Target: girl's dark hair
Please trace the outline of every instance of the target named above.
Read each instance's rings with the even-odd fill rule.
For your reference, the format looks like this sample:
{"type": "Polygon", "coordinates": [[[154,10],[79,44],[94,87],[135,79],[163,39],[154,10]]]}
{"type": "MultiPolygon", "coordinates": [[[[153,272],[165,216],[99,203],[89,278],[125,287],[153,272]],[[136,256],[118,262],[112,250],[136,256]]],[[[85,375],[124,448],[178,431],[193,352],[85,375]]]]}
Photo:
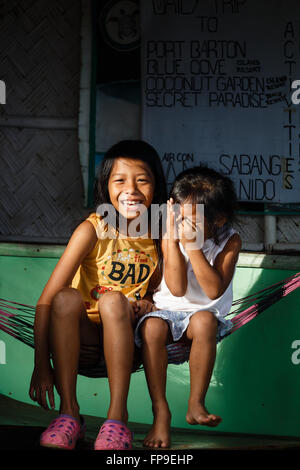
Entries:
{"type": "Polygon", "coordinates": [[[187,202],[193,204],[204,204],[204,214],[207,221],[211,236],[218,245],[221,238],[233,224],[237,222],[235,214],[238,206],[237,198],[232,180],[213,169],[203,165],[187,169],[177,176],[173,184],[170,194],[170,198],[173,198],[174,202],[180,204],[187,202]],[[227,222],[221,229],[217,226],[216,221],[221,216],[226,218],[227,222]]]}
{"type": "MultiPolygon", "coordinates": [[[[120,157],[139,160],[145,162],[149,167],[154,176],[155,182],[152,204],[161,204],[166,202],[167,196],[166,182],[160,158],[156,150],[151,145],[144,141],[140,140],[123,140],[112,146],[105,154],[97,173],[94,186],[94,206],[97,208],[100,204],[111,203],[108,190],[108,183],[110,175],[115,159],[120,157]]],[[[159,261],[159,266],[160,272],[162,265],[162,256],[160,240],[155,240],[159,261]]],[[[160,229],[162,226],[161,220],[159,221],[160,229]]]]}
{"type": "Polygon", "coordinates": [[[166,202],[167,196],[166,183],[161,162],[157,151],[149,144],[141,140],[125,140],[119,142],[111,147],[105,154],[97,173],[94,188],[94,205],[97,206],[104,203],[110,203],[110,199],[108,189],[108,182],[115,159],[119,157],[140,160],[147,163],[153,174],[155,179],[154,197],[152,203],[155,204],[161,204],[166,202]]]}

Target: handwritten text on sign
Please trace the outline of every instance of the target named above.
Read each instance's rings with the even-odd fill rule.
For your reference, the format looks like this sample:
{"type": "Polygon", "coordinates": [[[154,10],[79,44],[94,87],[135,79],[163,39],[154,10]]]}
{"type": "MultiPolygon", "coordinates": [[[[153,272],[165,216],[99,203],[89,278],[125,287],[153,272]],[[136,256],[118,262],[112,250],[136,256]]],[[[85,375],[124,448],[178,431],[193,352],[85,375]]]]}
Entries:
{"type": "Polygon", "coordinates": [[[296,106],[295,98],[300,100],[300,92],[291,99],[291,85],[300,75],[300,61],[298,47],[300,35],[298,23],[290,21],[290,11],[300,12],[300,4],[295,0],[288,0],[282,9],[282,2],[274,0],[270,16],[269,6],[259,0],[223,1],[201,2],[196,0],[172,1],[154,0],[150,2],[142,0],[142,49],[143,137],[154,145],[160,153],[169,185],[182,169],[204,162],[231,177],[235,184],[239,199],[243,201],[276,202],[300,202],[300,136],[298,127],[300,107],[296,106]]]}

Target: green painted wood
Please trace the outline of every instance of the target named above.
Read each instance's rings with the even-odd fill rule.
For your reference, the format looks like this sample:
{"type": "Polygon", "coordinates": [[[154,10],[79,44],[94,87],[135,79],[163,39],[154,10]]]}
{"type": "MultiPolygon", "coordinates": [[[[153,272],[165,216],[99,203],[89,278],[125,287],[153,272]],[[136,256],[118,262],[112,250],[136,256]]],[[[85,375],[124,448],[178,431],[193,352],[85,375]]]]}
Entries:
{"type": "Polygon", "coordinates": [[[34,244],[12,243],[0,243],[0,256],[22,257],[39,258],[59,258],[62,254],[66,246],[64,245],[44,245],[34,244]]]}
{"type": "MultiPolygon", "coordinates": [[[[300,270],[300,255],[274,255],[262,253],[241,252],[239,258],[237,266],[240,267],[246,267],[270,269],[277,269],[300,270]]],[[[13,243],[0,243],[0,256],[12,256],[46,258],[59,258],[62,254],[66,247],[66,245],[56,245],[13,243]]]]}

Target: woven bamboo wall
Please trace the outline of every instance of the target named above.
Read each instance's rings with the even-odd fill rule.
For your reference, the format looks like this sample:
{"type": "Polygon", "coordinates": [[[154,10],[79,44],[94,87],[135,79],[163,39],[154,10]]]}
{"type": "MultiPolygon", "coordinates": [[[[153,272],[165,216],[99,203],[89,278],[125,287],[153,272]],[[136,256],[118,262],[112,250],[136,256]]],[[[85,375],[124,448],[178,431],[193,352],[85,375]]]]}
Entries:
{"type": "Polygon", "coordinates": [[[19,241],[64,243],[69,237],[74,228],[85,216],[82,179],[78,151],[78,133],[77,129],[80,69],[80,34],[81,4],[79,0],[3,0],[0,3],[0,78],[6,83],[6,104],[0,106],[0,240],[19,241]]]}

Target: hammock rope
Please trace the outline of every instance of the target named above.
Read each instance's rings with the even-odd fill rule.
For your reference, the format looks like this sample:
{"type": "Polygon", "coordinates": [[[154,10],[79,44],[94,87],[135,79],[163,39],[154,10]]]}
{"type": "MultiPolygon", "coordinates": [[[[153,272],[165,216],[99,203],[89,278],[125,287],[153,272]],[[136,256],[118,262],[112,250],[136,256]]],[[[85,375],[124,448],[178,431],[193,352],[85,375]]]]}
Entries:
{"type": "MultiPolygon", "coordinates": [[[[228,315],[233,325],[231,329],[224,338],[228,336],[258,316],[264,311],[284,297],[288,295],[295,290],[300,287],[300,272],[299,272],[268,287],[242,298],[233,301],[232,306],[237,308],[230,311],[228,315]]],[[[33,329],[35,313],[35,306],[28,305],[0,298],[0,329],[6,333],[33,348],[34,348],[34,338],[33,329]]]]}
{"type": "Polygon", "coordinates": [[[234,315],[231,319],[233,326],[229,333],[231,334],[238,329],[256,317],[272,305],[295,290],[300,286],[300,273],[297,273],[276,283],[268,287],[243,298],[233,301],[232,306],[240,305],[238,308],[230,312],[228,316],[234,315]]]}
{"type": "Polygon", "coordinates": [[[35,312],[35,307],[18,303],[0,298],[0,329],[8,334],[13,337],[34,348],[33,326],[34,322],[35,312]]]}

